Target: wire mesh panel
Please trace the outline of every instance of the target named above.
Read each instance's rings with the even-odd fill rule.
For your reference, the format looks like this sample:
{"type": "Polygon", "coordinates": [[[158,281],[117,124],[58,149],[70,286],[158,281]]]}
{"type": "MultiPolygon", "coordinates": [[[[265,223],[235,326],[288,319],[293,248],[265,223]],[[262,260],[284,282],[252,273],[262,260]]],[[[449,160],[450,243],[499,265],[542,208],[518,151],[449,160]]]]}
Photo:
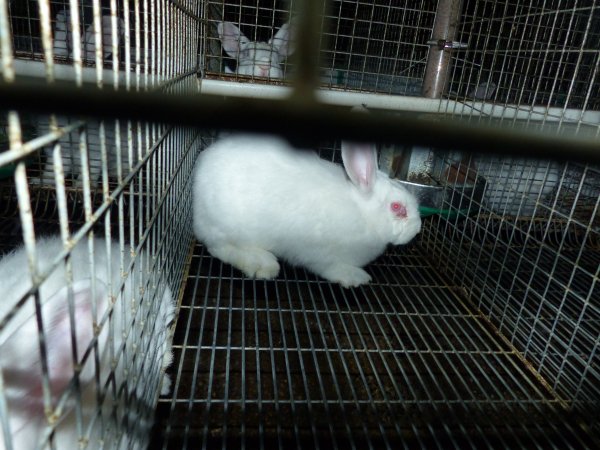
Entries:
{"type": "Polygon", "coordinates": [[[329,87],[393,94],[412,95],[421,95],[426,60],[429,47],[427,43],[431,35],[436,5],[436,1],[423,1],[401,4],[391,1],[357,2],[333,1],[325,16],[324,24],[323,75],[322,80],[329,87]]]}
{"type": "MultiPolygon", "coordinates": [[[[171,362],[171,325],[175,318],[176,302],[191,244],[189,178],[201,142],[199,132],[189,128],[122,119],[90,119],[66,115],[57,103],[51,116],[21,111],[0,111],[0,278],[4,296],[0,310],[0,448],[21,450],[39,448],[146,448],[158,395],[169,392],[170,382],[163,369],[171,362]]],[[[195,83],[197,43],[199,8],[196,2],[88,1],[4,1],[0,1],[2,75],[6,82],[26,76],[42,84],[60,80],[81,86],[87,82],[116,89],[160,89],[167,92],[188,92],[195,83]]]]}
{"type": "Polygon", "coordinates": [[[261,0],[244,2],[207,1],[204,11],[207,19],[205,48],[203,54],[206,58],[203,62],[206,76],[224,73],[245,76],[267,78],[273,81],[287,77],[290,73],[286,58],[292,54],[294,49],[291,44],[295,30],[290,21],[290,1],[261,0]]]}
{"type": "MultiPolygon", "coordinates": [[[[431,222],[421,243],[453,280],[461,280],[466,294],[482,314],[488,317],[505,339],[516,347],[570,409],[581,414],[589,427],[597,429],[598,406],[600,402],[598,358],[600,327],[598,279],[600,263],[599,205],[600,183],[597,167],[572,164],[562,165],[520,160],[522,169],[502,176],[501,198],[497,197],[498,179],[488,182],[490,193],[472,204],[471,217],[458,214],[431,222]]],[[[476,163],[471,160],[470,167],[480,178],[490,175],[483,168],[494,161],[481,159],[476,163]]],[[[460,194],[461,187],[453,181],[448,188],[460,194]]]]}
{"type": "Polygon", "coordinates": [[[486,2],[466,1],[460,31],[461,40],[469,43],[468,49],[456,58],[453,88],[461,98],[472,96],[477,85],[484,83],[490,87],[485,97],[499,102],[520,105],[543,105],[578,109],[587,108],[595,110],[599,108],[598,48],[600,37],[600,17],[597,3],[592,1],[574,2],[486,2]]]}
{"type": "MultiPolygon", "coordinates": [[[[598,76],[598,25],[599,9],[595,2],[474,2],[457,0],[425,1],[399,4],[391,1],[362,2],[356,1],[332,1],[319,12],[320,45],[319,76],[321,87],[328,90],[370,94],[389,94],[394,97],[354,97],[354,103],[370,106],[442,113],[496,125],[500,122],[512,127],[539,128],[543,133],[597,136],[599,119],[597,102],[600,83],[598,76]],[[423,95],[440,100],[438,104],[399,97],[423,95]]],[[[293,79],[296,73],[294,43],[298,36],[296,4],[286,1],[231,0],[223,2],[208,2],[204,11],[207,23],[202,63],[207,92],[213,92],[212,79],[247,81],[236,67],[237,61],[251,56],[231,53],[218,30],[219,23],[228,22],[239,28],[247,42],[276,40],[279,31],[288,24],[292,48],[275,58],[276,73],[267,75],[271,82],[283,79],[293,79]]],[[[256,72],[251,76],[255,82],[264,76],[256,72]]],[[[336,95],[336,101],[347,104],[348,100],[336,95]]]]}
{"type": "Polygon", "coordinates": [[[460,286],[449,283],[428,263],[431,256],[414,246],[387,253],[369,267],[374,280],[369,286],[349,291],[323,282],[305,271],[287,267],[277,280],[268,282],[243,279],[240,273],[210,257],[202,247],[197,246],[193,259],[185,295],[191,302],[182,308],[174,340],[176,362],[172,367],[175,383],[172,397],[160,399],[158,409],[160,418],[152,448],[340,448],[459,447],[550,446],[584,448],[594,445],[573,416],[536,377],[515,350],[490,327],[487,318],[460,298],[460,286]]]}
{"type": "MultiPolygon", "coordinates": [[[[324,86],[346,89],[410,95],[420,95],[423,75],[428,47],[425,42],[429,38],[435,12],[435,2],[427,1],[418,2],[408,7],[388,1],[374,2],[364,2],[332,1],[329,5],[323,4],[322,19],[323,33],[320,39],[322,46],[320,75],[324,86]]],[[[291,25],[291,32],[289,37],[292,41],[298,31],[293,12],[293,1],[250,1],[208,2],[208,33],[213,38],[208,41],[206,66],[208,74],[235,71],[230,66],[229,58],[221,37],[216,30],[219,22],[228,21],[241,28],[250,41],[267,41],[288,21],[291,25]],[[222,54],[226,57],[222,63],[222,54]]],[[[290,78],[294,71],[293,47],[285,56],[290,56],[282,61],[283,74],[272,78],[290,78]]]]}
{"type": "MultiPolygon", "coordinates": [[[[470,141],[482,138],[480,128],[464,135],[465,148],[430,149],[393,141],[380,147],[380,164],[387,173],[432,187],[439,204],[432,210],[421,197],[422,232],[412,245],[390,250],[366,268],[373,282],[347,290],[296,267],[284,265],[278,278],[268,281],[250,279],[210,255],[201,244],[192,248],[193,168],[200,151],[224,134],[181,126],[165,113],[129,112],[152,120],[135,120],[117,111],[94,119],[69,115],[59,102],[44,113],[0,110],[0,275],[19,288],[0,308],[0,448],[101,448],[200,448],[286,448],[511,447],[596,448],[600,445],[599,296],[599,226],[600,170],[592,164],[489,156],[470,141]],[[170,323],[175,320],[172,365],[170,359],[170,323]],[[91,292],[91,301],[80,301],[80,292],[91,292]],[[156,427],[149,432],[158,401],[156,427]]],[[[459,116],[471,126],[476,122],[545,134],[567,133],[583,141],[597,139],[598,127],[598,7],[595,2],[333,1],[319,10],[319,93],[341,93],[339,104],[399,109],[404,120],[415,119],[407,110],[429,113],[420,118],[433,129],[442,116],[459,116]],[[430,96],[431,63],[440,52],[444,62],[434,74],[442,87],[430,96]],[[439,35],[449,3],[460,17],[439,35]]],[[[215,82],[237,92],[286,83],[302,72],[299,2],[268,0],[211,1],[179,0],[0,0],[0,54],[3,80],[36,79],[51,91],[56,81],[94,85],[99,92],[154,91],[190,96],[215,82]]],[[[320,149],[322,159],[341,162],[338,142],[320,149]]],[[[310,112],[311,95],[297,87],[303,108],[310,112]]],[[[235,125],[218,107],[224,127],[235,125]]],[[[282,118],[293,108],[282,104],[282,118]]],[[[147,108],[143,94],[134,100],[147,108]]]]}
{"type": "Polygon", "coordinates": [[[513,128],[539,129],[544,134],[575,134],[579,136],[597,136],[599,119],[598,113],[600,90],[598,46],[600,11],[596,2],[486,2],[464,1],[456,41],[464,44],[464,48],[453,51],[447,71],[447,96],[465,107],[460,107],[453,103],[441,104],[440,110],[454,115],[459,114],[472,120],[493,123],[502,122],[513,128]]]}

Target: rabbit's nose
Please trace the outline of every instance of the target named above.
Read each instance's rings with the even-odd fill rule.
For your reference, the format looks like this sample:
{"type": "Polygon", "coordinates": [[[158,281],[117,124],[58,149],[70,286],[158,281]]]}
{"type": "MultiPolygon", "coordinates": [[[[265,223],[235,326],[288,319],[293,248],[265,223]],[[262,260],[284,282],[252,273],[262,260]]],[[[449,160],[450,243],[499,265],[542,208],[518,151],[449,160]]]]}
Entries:
{"type": "Polygon", "coordinates": [[[266,76],[268,75],[270,70],[270,66],[268,65],[260,65],[258,66],[260,73],[261,76],[266,76]]]}

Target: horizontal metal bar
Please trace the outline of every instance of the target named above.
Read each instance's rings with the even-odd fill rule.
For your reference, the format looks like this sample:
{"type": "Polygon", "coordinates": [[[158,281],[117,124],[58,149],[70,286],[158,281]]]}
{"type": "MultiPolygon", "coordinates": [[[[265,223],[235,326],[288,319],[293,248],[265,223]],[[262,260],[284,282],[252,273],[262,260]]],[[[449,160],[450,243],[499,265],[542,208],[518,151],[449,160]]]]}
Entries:
{"type": "Polygon", "coordinates": [[[71,132],[76,129],[85,127],[85,122],[78,121],[55,131],[51,131],[39,137],[33,139],[0,154],[0,167],[14,162],[36,153],[41,148],[57,141],[63,136],[71,132]]]}
{"type": "Polygon", "coordinates": [[[225,101],[220,97],[204,95],[171,95],[155,92],[129,92],[87,87],[77,88],[70,84],[55,83],[51,85],[23,80],[12,83],[0,83],[0,105],[6,108],[50,113],[60,104],[61,113],[106,118],[127,118],[209,128],[221,128],[225,122],[232,129],[260,132],[272,132],[284,135],[304,145],[312,145],[323,139],[341,137],[366,141],[390,141],[448,149],[459,149],[487,154],[517,155],[551,159],[600,163],[600,142],[496,127],[471,125],[455,120],[430,120],[412,115],[358,114],[317,103],[231,98],[225,101]]]}
{"type": "MultiPolygon", "coordinates": [[[[525,120],[551,122],[559,121],[572,122],[581,121],[588,124],[600,124],[600,111],[586,111],[543,106],[529,106],[507,105],[479,102],[462,102],[445,99],[429,99],[411,96],[391,95],[361,92],[353,92],[330,89],[322,89],[315,92],[318,100],[324,103],[343,106],[365,105],[369,108],[398,110],[431,113],[448,112],[459,114],[477,115],[501,118],[507,120],[525,120]]],[[[206,79],[201,81],[201,92],[207,94],[255,98],[287,98],[292,92],[292,87],[271,84],[241,83],[222,80],[206,79]]],[[[37,77],[44,77],[44,64],[40,61],[33,61],[17,59],[14,62],[15,73],[20,76],[37,77]]],[[[75,80],[75,67],[71,65],[55,65],[55,79],[66,81],[75,80]]],[[[96,69],[85,66],[82,70],[83,83],[94,83],[97,76],[96,69]]],[[[103,80],[106,86],[113,86],[112,70],[104,70],[103,80]]],[[[125,72],[119,71],[119,84],[124,84],[125,72]]],[[[176,77],[180,79],[193,75],[193,70],[176,77]]],[[[158,84],[166,85],[160,75],[156,75],[158,84]]],[[[176,80],[169,80],[170,85],[176,80]]]]}
{"type": "MultiPolygon", "coordinates": [[[[19,59],[13,59],[14,74],[18,77],[45,78],[46,74],[45,64],[42,61],[19,59]]],[[[70,64],[54,64],[54,79],[58,81],[76,81],[76,66],[71,62],[70,64]]],[[[83,83],[96,84],[98,79],[98,72],[96,67],[82,67],[82,79],[83,83]]],[[[115,72],[111,69],[103,69],[101,72],[104,86],[114,86],[114,78],[115,72]]],[[[127,72],[123,70],[118,70],[118,82],[121,87],[125,85],[127,72]]],[[[165,81],[168,77],[158,74],[153,75],[158,83],[165,81]]],[[[135,67],[135,60],[131,65],[135,67]]],[[[38,57],[42,58],[41,53],[38,57]]],[[[125,63],[120,65],[124,67],[125,63]]]]}
{"type": "MultiPolygon", "coordinates": [[[[576,122],[581,121],[589,124],[600,125],[600,111],[586,111],[543,106],[530,106],[476,102],[462,102],[446,99],[434,99],[409,96],[380,94],[363,92],[353,92],[330,89],[323,89],[316,91],[317,100],[327,104],[345,106],[364,105],[368,108],[429,113],[441,113],[450,112],[454,114],[465,114],[498,118],[506,120],[522,120],[552,122],[576,122]]],[[[201,82],[201,93],[216,95],[232,96],[250,98],[261,98],[280,99],[289,97],[292,92],[291,87],[271,84],[242,83],[213,79],[206,79],[201,82]]]]}

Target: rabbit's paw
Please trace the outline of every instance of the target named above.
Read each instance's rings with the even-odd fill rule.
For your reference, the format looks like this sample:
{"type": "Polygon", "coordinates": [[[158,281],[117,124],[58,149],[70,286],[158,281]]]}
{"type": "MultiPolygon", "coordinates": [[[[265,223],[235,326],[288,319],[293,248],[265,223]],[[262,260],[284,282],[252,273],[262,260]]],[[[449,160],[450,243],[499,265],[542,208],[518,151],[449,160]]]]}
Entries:
{"type": "Polygon", "coordinates": [[[371,276],[361,268],[344,264],[339,264],[330,267],[325,271],[321,273],[321,276],[331,281],[336,282],[347,288],[354,287],[371,282],[371,276]]]}
{"type": "Polygon", "coordinates": [[[160,395],[163,396],[170,394],[171,384],[170,376],[167,374],[163,374],[160,395]]]}
{"type": "Polygon", "coordinates": [[[257,269],[255,273],[255,277],[261,279],[271,279],[275,278],[278,274],[280,270],[280,264],[275,260],[271,262],[265,262],[261,267],[257,269]]]}
{"type": "Polygon", "coordinates": [[[247,249],[244,254],[239,268],[250,278],[267,279],[272,279],[276,277],[280,270],[280,266],[275,256],[269,252],[261,249],[247,249]]]}
{"type": "Polygon", "coordinates": [[[232,265],[243,272],[248,278],[273,279],[279,274],[280,267],[276,257],[271,253],[263,249],[252,247],[239,247],[232,245],[222,245],[224,246],[214,247],[209,250],[212,255],[232,265]]]}

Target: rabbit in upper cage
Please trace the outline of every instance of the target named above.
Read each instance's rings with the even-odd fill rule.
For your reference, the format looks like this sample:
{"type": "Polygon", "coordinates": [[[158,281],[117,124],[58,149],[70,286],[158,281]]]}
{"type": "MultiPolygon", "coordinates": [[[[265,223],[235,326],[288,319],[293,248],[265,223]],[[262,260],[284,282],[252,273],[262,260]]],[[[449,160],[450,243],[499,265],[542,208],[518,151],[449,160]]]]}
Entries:
{"type": "Polygon", "coordinates": [[[225,52],[231,57],[236,59],[237,64],[235,72],[226,66],[225,69],[226,73],[274,78],[283,78],[284,74],[281,66],[282,60],[293,53],[293,22],[291,21],[281,27],[268,42],[253,42],[248,39],[237,26],[229,22],[220,22],[217,26],[218,34],[225,52]]]}
{"type": "MultiPolygon", "coordinates": [[[[66,270],[62,262],[46,279],[39,290],[51,403],[54,409],[64,392],[74,386],[72,336],[77,347],[77,361],[81,360],[88,347],[92,349],[78,376],[81,392],[82,436],[86,435],[93,417],[95,422],[86,448],[100,448],[100,438],[106,448],[141,449],[140,433],[148,433],[151,426],[134,408],[153,408],[156,392],[145,382],[162,377],[161,394],[167,394],[171,384],[164,372],[172,358],[168,327],[174,316],[174,302],[170,290],[166,286],[163,295],[153,300],[154,309],[134,296],[129,278],[121,291],[120,249],[118,244],[110,243],[110,257],[105,239],[95,238],[94,242],[93,272],[88,251],[88,241],[84,239],[73,248],[71,253],[73,288],[72,294],[74,327],[72,332],[68,302],[70,294],[65,281],[66,270]],[[119,443],[114,435],[117,428],[127,430],[119,443]],[[100,392],[105,396],[100,406],[98,396],[100,392]],[[100,364],[96,375],[95,354],[100,364]],[[92,340],[97,337],[97,354],[92,340]],[[103,419],[94,416],[101,409],[103,419]],[[103,317],[108,314],[108,322],[103,322],[103,317]],[[123,421],[131,428],[124,428],[123,421]]],[[[29,297],[18,310],[18,302],[31,288],[26,251],[22,248],[0,259],[0,280],[4,295],[0,303],[0,368],[5,389],[0,394],[7,403],[8,421],[13,450],[35,449],[44,436],[47,422],[56,422],[54,441],[58,449],[79,448],[80,437],[77,426],[76,392],[71,392],[62,412],[45,410],[40,341],[33,297],[29,297]]],[[[55,237],[38,240],[36,247],[39,270],[43,272],[63,249],[61,240],[55,237]]],[[[0,450],[5,448],[5,437],[0,426],[0,450]]],[[[129,277],[139,273],[141,265],[136,265],[129,277]]],[[[129,270],[129,258],[125,257],[125,270],[129,270]]],[[[144,261],[142,252],[139,259],[144,261]]]]}
{"type": "Polygon", "coordinates": [[[353,287],[369,282],[372,278],[361,268],[382,253],[388,244],[398,245],[407,243],[420,231],[421,221],[416,198],[377,169],[376,150],[374,145],[342,142],[343,167],[319,158],[316,153],[294,149],[283,139],[272,136],[233,135],[218,141],[199,155],[194,174],[193,203],[194,233],[204,243],[211,254],[239,269],[250,277],[271,279],[277,276],[280,269],[278,257],[307,268],[326,279],[346,287],[353,287]]]}
{"type": "MultiPolygon", "coordinates": [[[[56,28],[53,45],[53,52],[55,56],[64,57],[70,57],[73,53],[73,36],[69,10],[63,10],[56,15],[56,28]]],[[[112,30],[112,19],[110,15],[104,15],[100,19],[102,61],[107,61],[113,55],[112,30]]],[[[81,37],[81,50],[83,60],[91,63],[95,61],[96,53],[96,37],[93,23],[86,27],[81,37]]],[[[116,22],[117,40],[117,48],[124,31],[124,21],[119,17],[116,22]]]]}
{"type": "MultiPolygon", "coordinates": [[[[136,135],[139,130],[139,125],[128,122],[104,121],[104,132],[102,133],[101,122],[90,118],[80,130],[85,130],[85,139],[91,188],[97,187],[101,179],[102,171],[102,135],[105,143],[107,164],[107,176],[115,178],[119,175],[119,163],[124,177],[130,170],[139,160],[139,155],[137,151],[136,140],[129,138],[136,135]],[[120,151],[116,146],[120,145],[120,151]]],[[[83,171],[83,161],[80,144],[80,132],[76,130],[65,134],[57,140],[61,147],[61,157],[64,173],[75,177],[74,186],[82,189],[84,184],[83,171]]],[[[50,184],[54,178],[53,145],[44,147],[45,161],[40,177],[29,179],[34,184],[50,184]]],[[[48,117],[40,117],[37,121],[37,131],[40,136],[46,134],[51,131],[48,117]]],[[[57,126],[63,128],[75,122],[66,116],[56,116],[57,126]]]]}

